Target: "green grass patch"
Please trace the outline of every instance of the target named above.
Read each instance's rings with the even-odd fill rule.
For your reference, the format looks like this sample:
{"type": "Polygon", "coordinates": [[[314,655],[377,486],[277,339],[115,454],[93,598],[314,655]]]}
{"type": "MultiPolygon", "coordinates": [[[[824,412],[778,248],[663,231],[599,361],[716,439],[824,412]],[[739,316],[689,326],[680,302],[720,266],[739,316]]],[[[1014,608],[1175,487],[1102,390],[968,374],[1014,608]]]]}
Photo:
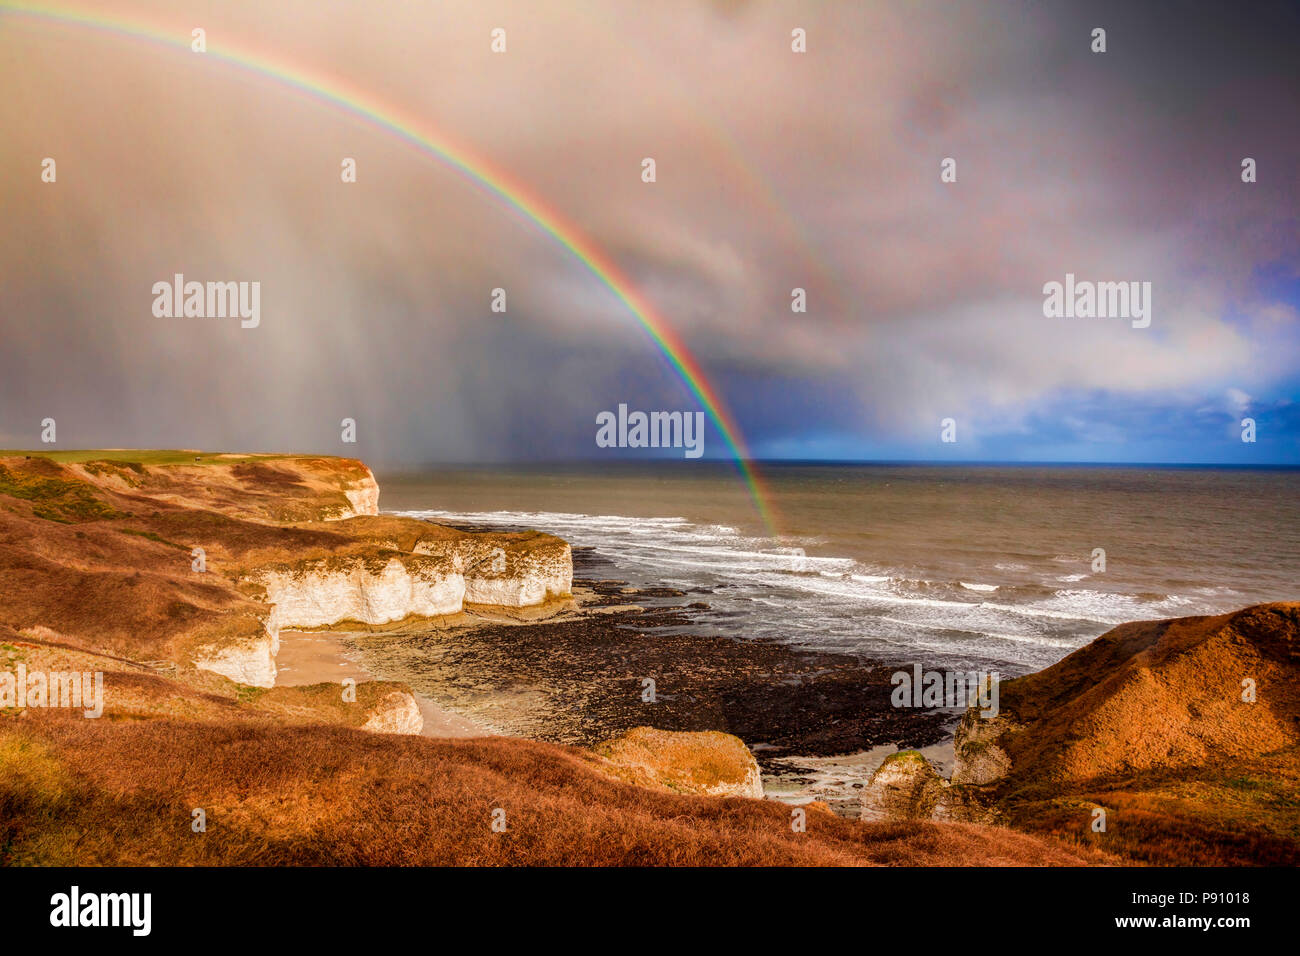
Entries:
{"type": "Polygon", "coordinates": [[[121,513],[95,495],[90,486],[83,482],[13,472],[0,464],[0,493],[31,502],[34,515],[40,518],[67,524],[121,517],[121,513]]]}
{"type": "Polygon", "coordinates": [[[241,703],[250,703],[256,701],[266,694],[269,688],[263,688],[246,685],[237,685],[236,699],[241,703]]]}

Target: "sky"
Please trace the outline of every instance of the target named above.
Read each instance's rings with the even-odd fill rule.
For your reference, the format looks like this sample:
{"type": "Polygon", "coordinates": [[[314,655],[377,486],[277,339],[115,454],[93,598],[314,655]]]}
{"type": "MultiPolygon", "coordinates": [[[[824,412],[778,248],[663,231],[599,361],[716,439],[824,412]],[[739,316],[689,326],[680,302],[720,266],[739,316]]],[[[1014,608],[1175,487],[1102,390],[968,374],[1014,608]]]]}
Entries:
{"type": "MultiPolygon", "coordinates": [[[[500,169],[609,260],[692,353],[755,458],[1300,464],[1300,9],[1293,4],[986,2],[444,2],[96,2],[96,14],[172,34],[174,47],[9,10],[0,3],[0,447],[39,447],[44,418],[57,420],[57,447],[176,447],[353,454],[379,465],[634,457],[681,452],[597,447],[597,414],[612,409],[696,411],[702,407],[621,299],[556,239],[473,179],[359,117],[186,45],[200,26],[213,53],[229,47],[347,89],[500,169]],[[188,280],[259,282],[261,321],[155,315],[153,286],[179,273],[188,280]],[[1118,317],[1045,316],[1045,283],[1077,281],[1151,283],[1149,327],[1118,317]],[[356,443],[342,443],[342,419],[356,420],[356,443]],[[492,289],[506,289],[506,312],[491,311],[492,289]],[[806,290],[807,312],[792,312],[792,289],[806,290]],[[343,158],[356,160],[356,183],[341,181],[343,158]],[[491,30],[505,29],[506,52],[492,52],[491,30]],[[940,181],[943,159],[955,159],[956,182],[940,181]],[[1242,182],[1242,159],[1255,159],[1256,182],[1242,182]],[[806,53],[791,50],[793,29],[806,30],[806,53]],[[1242,442],[1242,419],[1254,419],[1256,442],[1242,442]],[[56,181],[42,181],[43,159],[55,159],[56,181]],[[655,182],[642,181],[644,158],[655,159],[655,182]]],[[[726,456],[726,443],[711,423],[704,457],[726,456]]]]}

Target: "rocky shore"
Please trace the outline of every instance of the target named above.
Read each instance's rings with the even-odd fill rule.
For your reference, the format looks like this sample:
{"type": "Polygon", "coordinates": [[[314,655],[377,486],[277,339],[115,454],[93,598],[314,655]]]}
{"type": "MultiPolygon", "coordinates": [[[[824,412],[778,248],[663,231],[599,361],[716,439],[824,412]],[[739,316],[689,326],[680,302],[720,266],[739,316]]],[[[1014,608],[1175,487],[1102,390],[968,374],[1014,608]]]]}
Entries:
{"type": "MultiPolygon", "coordinates": [[[[353,635],[352,646],[369,672],[409,684],[420,694],[437,700],[463,715],[512,735],[589,747],[641,725],[676,731],[720,730],[741,738],[756,755],[772,793],[795,798],[818,776],[817,760],[867,751],[940,745],[949,737],[958,713],[894,708],[890,702],[892,665],[843,654],[811,652],[776,643],[712,635],[695,623],[695,613],[707,609],[708,591],[687,593],[669,588],[632,588],[624,581],[599,576],[610,570],[600,557],[580,548],[574,550],[573,601],[524,620],[482,610],[448,623],[353,635]]],[[[856,816],[857,800],[849,780],[839,793],[817,794],[856,816]]]]}

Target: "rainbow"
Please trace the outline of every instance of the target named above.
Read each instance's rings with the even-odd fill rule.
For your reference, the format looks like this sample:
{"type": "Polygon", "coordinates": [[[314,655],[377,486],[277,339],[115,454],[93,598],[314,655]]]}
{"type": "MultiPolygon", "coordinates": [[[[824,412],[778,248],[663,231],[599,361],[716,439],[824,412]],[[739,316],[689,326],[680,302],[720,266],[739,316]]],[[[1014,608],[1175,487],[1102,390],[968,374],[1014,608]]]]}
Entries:
{"type": "MultiPolygon", "coordinates": [[[[692,134],[703,143],[712,144],[712,153],[724,160],[728,174],[739,179],[748,196],[766,211],[770,218],[781,225],[794,244],[806,270],[817,279],[816,288],[823,295],[830,315],[843,317],[846,311],[840,280],[814,245],[807,232],[778,194],[772,181],[758,169],[746,151],[730,133],[725,118],[700,108],[700,98],[685,88],[674,71],[660,72],[660,64],[646,55],[638,43],[625,45],[627,59],[635,61],[644,69],[653,71],[655,83],[676,89],[683,113],[690,118],[692,134]]],[[[612,5],[603,12],[617,22],[611,32],[615,36],[635,36],[639,28],[633,16],[626,15],[618,5],[612,5]]]]}
{"type": "MultiPolygon", "coordinates": [[[[771,500],[756,470],[736,421],[683,341],[616,263],[540,197],[529,193],[528,186],[465,148],[451,145],[445,136],[432,134],[420,119],[404,113],[400,107],[380,105],[371,96],[340,81],[325,79],[302,68],[226,45],[207,45],[206,58],[241,69],[306,94],[399,138],[424,154],[436,158],[518,211],[574,256],[624,304],[688,390],[703,407],[725,443],[768,534],[777,536],[771,500]]],[[[92,13],[66,8],[0,1],[0,12],[64,25],[75,26],[191,54],[190,37],[127,20],[106,18],[92,13]]]]}

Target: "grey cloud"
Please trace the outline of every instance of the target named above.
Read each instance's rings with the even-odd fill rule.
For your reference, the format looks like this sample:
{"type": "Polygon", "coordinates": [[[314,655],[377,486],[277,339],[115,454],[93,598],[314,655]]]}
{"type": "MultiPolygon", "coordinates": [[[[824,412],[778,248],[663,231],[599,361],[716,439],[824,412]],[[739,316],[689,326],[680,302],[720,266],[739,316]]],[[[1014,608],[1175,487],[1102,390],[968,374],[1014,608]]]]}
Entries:
{"type": "MultiPolygon", "coordinates": [[[[1146,391],[1238,389],[1265,396],[1295,367],[1294,307],[1259,284],[1259,265],[1298,260],[1295,199],[1299,78],[1286,52],[1300,30],[1284,7],[1260,6],[1251,18],[1191,4],[1161,15],[1119,4],[1079,12],[1067,5],[610,3],[587,15],[570,4],[329,5],[106,3],[126,15],[187,27],[207,20],[213,46],[228,37],[320,71],[436,128],[497,166],[613,258],[720,381],[735,383],[729,404],[754,410],[750,429],[785,428],[788,443],[828,422],[871,440],[904,434],[954,405],[1012,429],[1061,388],[1146,391]],[[1159,312],[1149,336],[1100,324],[1051,325],[1041,318],[1041,285],[1070,271],[1092,278],[1153,280],[1159,312]],[[804,424],[762,411],[771,382],[806,395],[804,424]],[[1111,51],[1099,58],[1086,49],[1093,21],[1107,24],[1111,51]],[[1243,154],[1260,159],[1261,182],[1244,187],[1235,171],[1243,154]],[[511,52],[492,56],[486,31],[506,26],[511,52]],[[809,29],[809,54],[789,53],[790,26],[809,29]],[[957,157],[959,184],[938,183],[939,159],[957,157]],[[812,311],[791,314],[789,289],[807,287],[812,311]],[[642,156],[659,160],[660,182],[639,182],[642,156]]],[[[0,29],[1,198],[9,224],[0,234],[1,434],[30,445],[36,420],[57,411],[78,443],[332,448],[340,416],[358,417],[367,454],[436,459],[535,457],[581,451],[583,422],[631,394],[675,408],[688,400],[620,302],[553,240],[461,176],[372,127],[294,91],[196,57],[49,23],[12,22],[0,29]],[[176,271],[200,278],[261,280],[264,326],[252,333],[206,321],[153,320],[148,288],[176,271]],[[359,158],[360,183],[338,183],[340,157],[359,158]],[[508,288],[508,316],[487,311],[489,289],[508,288]],[[59,184],[40,184],[38,162],[57,156],[59,184]]]]}

